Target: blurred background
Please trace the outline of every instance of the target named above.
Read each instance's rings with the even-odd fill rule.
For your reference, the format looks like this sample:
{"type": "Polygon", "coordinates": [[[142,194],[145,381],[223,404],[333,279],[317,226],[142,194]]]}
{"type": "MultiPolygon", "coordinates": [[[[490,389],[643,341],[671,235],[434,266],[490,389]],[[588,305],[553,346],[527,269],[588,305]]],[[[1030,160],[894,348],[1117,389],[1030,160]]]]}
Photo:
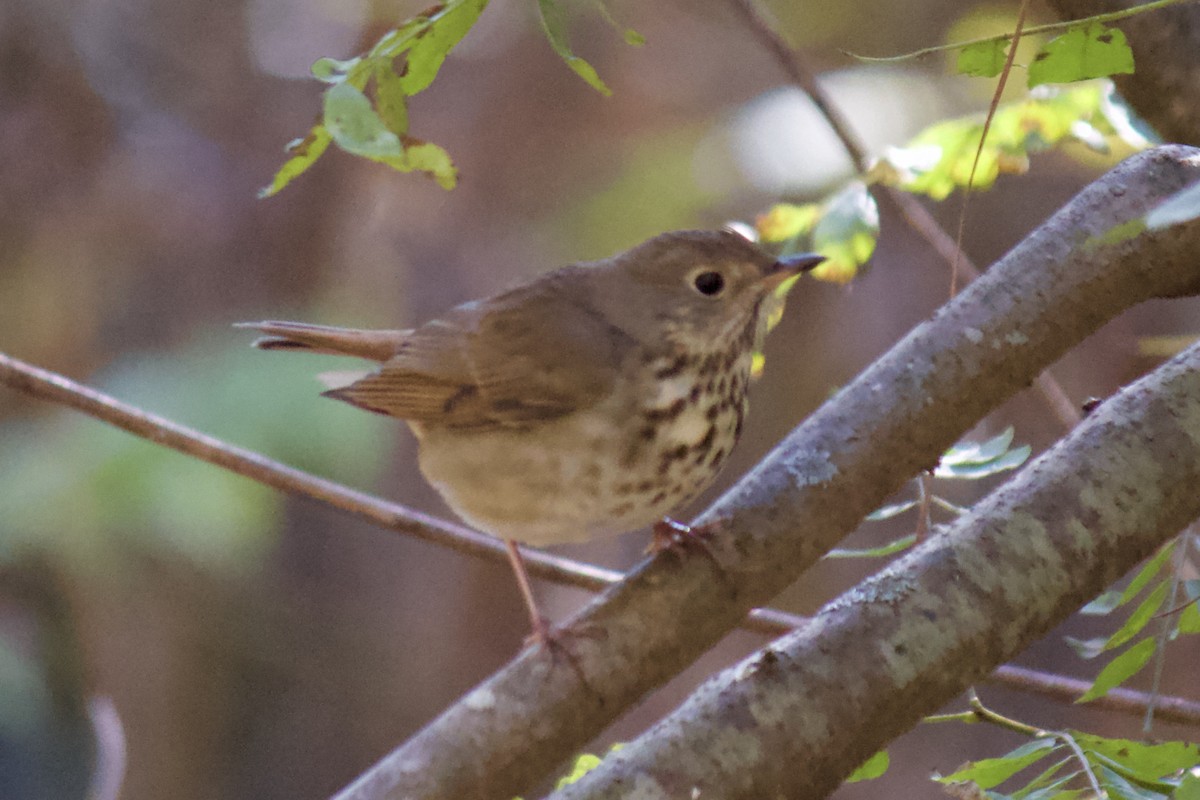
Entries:
{"type": "MultiPolygon", "coordinates": [[[[277,317],[365,327],[403,327],[562,263],[610,255],[662,230],[753,219],[778,199],[814,200],[849,177],[849,164],[810,106],[787,89],[778,69],[721,1],[612,2],[613,15],[647,39],[632,47],[588,4],[571,5],[571,40],[615,92],[605,99],[575,76],[546,44],[532,0],[495,0],[412,109],[412,133],[447,147],[461,171],[457,190],[332,151],[274,199],[255,199],[283,160],[283,144],[306,133],[320,107],[320,85],[305,76],[318,56],[350,57],[426,2],[343,0],[4,0],[0,15],[0,350],[104,389],[131,403],[306,470],[439,514],[448,513],[416,471],[414,443],[403,425],[318,398],[313,374],[339,365],[320,357],[255,353],[233,322],[277,317]]],[[[509,569],[381,531],[0,387],[0,799],[83,798],[98,748],[124,749],[123,799],[326,798],[517,652],[528,625],[509,569]]],[[[713,498],[842,384],[947,298],[948,270],[886,207],[872,269],[848,287],[802,281],[770,343],[745,435],[713,498]]],[[[993,83],[954,78],[944,57],[869,67],[844,53],[892,54],[1011,27],[1016,5],[920,0],[770,5],[789,39],[804,51],[872,148],[901,143],[935,119],[985,108],[993,83]]],[[[971,201],[964,248],[979,265],[989,264],[1112,162],[1053,152],[971,201]]],[[[1197,305],[1178,301],[1138,309],[1106,327],[1055,368],[1073,402],[1105,395],[1154,364],[1138,354],[1139,336],[1192,332],[1197,305]]],[[[1020,739],[979,726],[941,726],[911,732],[892,748],[892,769],[883,780],[840,789],[840,798],[939,796],[928,774],[1013,748],[1020,739]]],[[[984,701],[1031,723],[1136,737],[1141,722],[986,686],[984,701]]],[[[616,725],[594,748],[634,736],[705,676],[765,642],[738,632],[616,725]]],[[[876,560],[823,563],[779,599],[779,607],[805,614],[881,564],[876,560]]],[[[1018,441],[1043,450],[1061,431],[1038,395],[1014,398],[976,431],[981,437],[1015,424],[1018,441]]],[[[1060,637],[1103,634],[1111,622],[1077,619],[1021,657],[1021,663],[1088,678],[1099,665],[1077,659],[1060,637]]],[[[647,541],[646,534],[560,552],[620,569],[634,563],[647,541]]],[[[1169,649],[1163,691],[1194,690],[1196,647],[1169,649]]],[[[538,584],[547,612],[559,620],[587,599],[579,592],[538,584]]],[[[908,519],[865,527],[850,540],[863,547],[907,533],[908,519]]],[[[959,196],[931,210],[953,230],[959,196]]],[[[946,490],[966,504],[995,482],[946,490]]],[[[1160,738],[1187,735],[1160,725],[1160,738]]]]}

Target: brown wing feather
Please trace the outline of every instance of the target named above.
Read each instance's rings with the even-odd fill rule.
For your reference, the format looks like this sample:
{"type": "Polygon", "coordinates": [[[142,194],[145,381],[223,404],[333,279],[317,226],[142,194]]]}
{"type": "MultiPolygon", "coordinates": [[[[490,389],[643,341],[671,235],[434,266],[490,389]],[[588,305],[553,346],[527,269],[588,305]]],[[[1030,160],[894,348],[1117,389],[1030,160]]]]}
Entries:
{"type": "Polygon", "coordinates": [[[420,423],[467,429],[514,426],[552,419],[592,405],[608,393],[633,342],[578,302],[575,295],[583,282],[563,282],[555,275],[487,300],[462,305],[443,318],[416,329],[380,370],[349,386],[326,394],[365,408],[420,423]]]}

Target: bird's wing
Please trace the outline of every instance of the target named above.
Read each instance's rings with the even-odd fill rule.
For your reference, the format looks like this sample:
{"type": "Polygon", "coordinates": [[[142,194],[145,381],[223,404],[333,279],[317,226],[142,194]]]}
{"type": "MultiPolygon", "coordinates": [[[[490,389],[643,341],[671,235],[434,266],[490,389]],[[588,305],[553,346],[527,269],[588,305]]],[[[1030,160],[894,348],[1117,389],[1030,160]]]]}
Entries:
{"type": "Polygon", "coordinates": [[[417,422],[462,429],[510,427],[551,419],[592,406],[609,392],[634,341],[573,299],[573,287],[548,278],[487,300],[461,305],[442,318],[415,329],[391,359],[372,374],[329,395],[364,408],[417,422]]]}

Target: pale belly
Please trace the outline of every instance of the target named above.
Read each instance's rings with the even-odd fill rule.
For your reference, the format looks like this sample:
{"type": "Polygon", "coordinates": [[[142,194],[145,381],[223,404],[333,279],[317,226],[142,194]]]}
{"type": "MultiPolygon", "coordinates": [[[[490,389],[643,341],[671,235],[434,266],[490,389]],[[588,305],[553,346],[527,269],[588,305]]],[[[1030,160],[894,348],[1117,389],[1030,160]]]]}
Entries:
{"type": "Polygon", "coordinates": [[[735,391],[720,396],[689,397],[690,385],[678,396],[656,396],[650,405],[616,413],[599,408],[538,424],[537,428],[465,433],[446,429],[427,429],[421,432],[419,462],[422,473],[457,514],[473,527],[496,536],[538,546],[612,536],[649,525],[691,501],[713,481],[735,443],[745,411],[744,378],[735,391]]]}

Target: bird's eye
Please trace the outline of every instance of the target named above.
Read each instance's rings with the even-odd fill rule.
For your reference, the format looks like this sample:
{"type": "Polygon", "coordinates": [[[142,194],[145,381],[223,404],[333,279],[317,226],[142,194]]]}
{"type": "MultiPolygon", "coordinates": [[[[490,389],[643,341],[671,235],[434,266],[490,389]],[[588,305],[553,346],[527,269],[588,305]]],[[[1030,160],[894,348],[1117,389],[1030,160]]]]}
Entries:
{"type": "Polygon", "coordinates": [[[697,291],[706,296],[714,296],[719,294],[725,287],[725,281],[723,276],[719,272],[713,271],[708,271],[697,274],[693,280],[693,284],[697,291]]]}

